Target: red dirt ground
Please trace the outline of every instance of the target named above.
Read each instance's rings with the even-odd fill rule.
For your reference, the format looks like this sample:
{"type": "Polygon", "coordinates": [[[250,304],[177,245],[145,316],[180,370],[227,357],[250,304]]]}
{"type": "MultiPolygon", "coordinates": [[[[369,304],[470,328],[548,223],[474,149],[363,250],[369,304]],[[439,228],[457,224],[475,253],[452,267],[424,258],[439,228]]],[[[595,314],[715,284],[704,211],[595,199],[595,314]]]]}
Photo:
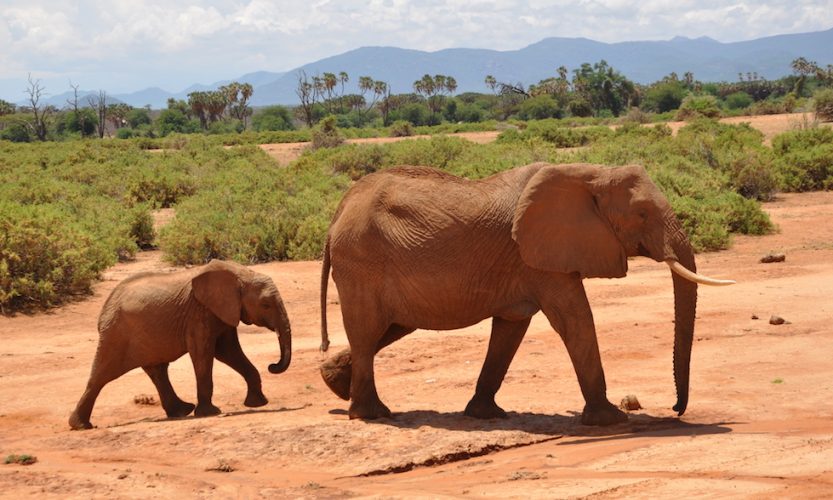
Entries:
{"type": "MultiPolygon", "coordinates": [[[[66,420],[84,387],[97,342],[96,319],[105,297],[122,278],[139,271],[168,268],[157,251],[140,253],[137,260],[110,268],[91,297],[44,314],[0,318],[0,455],[33,454],[39,461],[29,466],[0,464],[0,497],[261,497],[326,498],[353,496],[396,497],[608,498],[773,497],[829,498],[833,485],[833,196],[831,192],[780,196],[764,206],[781,231],[765,237],[736,237],[731,250],[697,256],[700,271],[713,277],[737,279],[738,285],[720,288],[701,287],[688,412],[679,419],[670,408],[675,401],[672,371],[673,296],[667,267],[645,259],[633,259],[627,279],[585,281],[595,316],[611,402],[636,394],[644,409],[632,412],[630,422],[607,428],[584,427],[577,418],[584,404],[563,345],[541,314],[536,316],[496,399],[511,414],[507,420],[477,421],[460,414],[471,395],[488,343],[489,321],[455,332],[417,331],[377,355],[376,368],[380,396],[396,414],[394,419],[369,422],[348,420],[346,403],[330,393],[319,377],[319,262],[272,263],[253,267],[274,278],[286,302],[295,333],[292,367],[282,375],[270,375],[265,366],[278,358],[278,344],[271,331],[240,325],[241,344],[262,374],[269,405],[258,409],[244,408],[245,385],[239,376],[220,363],[215,364],[215,402],[225,413],[217,417],[168,420],[158,405],[136,405],[133,397],[155,392],[142,370],[134,370],[104,388],[91,418],[97,429],[70,432],[66,420]],[[772,250],[787,254],[784,263],[761,264],[758,259],[772,250]],[[768,322],[772,314],[782,315],[789,323],[776,326],[768,322]]],[[[185,400],[195,400],[195,381],[187,356],[171,366],[171,381],[185,400]]],[[[331,283],[328,310],[333,354],[346,346],[335,287],[331,283]]]]}

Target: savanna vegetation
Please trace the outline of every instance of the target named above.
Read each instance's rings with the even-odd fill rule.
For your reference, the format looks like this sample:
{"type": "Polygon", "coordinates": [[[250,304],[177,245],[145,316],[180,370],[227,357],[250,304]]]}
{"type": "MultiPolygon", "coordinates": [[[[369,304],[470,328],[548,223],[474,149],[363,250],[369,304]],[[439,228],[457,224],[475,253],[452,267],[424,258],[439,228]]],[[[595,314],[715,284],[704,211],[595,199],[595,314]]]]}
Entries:
{"type": "Polygon", "coordinates": [[[830,103],[831,72],[808,63],[789,77],[770,83],[750,74],[734,84],[706,84],[672,75],[650,86],[637,86],[603,62],[575,70],[571,79],[563,67],[555,77],[527,87],[485,79],[492,94],[454,94],[456,83],[449,75],[426,76],[414,84],[414,94],[391,95],[387,84],[362,76],[358,97],[342,93],[348,75],[299,76],[299,92],[308,92],[296,109],[274,106],[251,112],[247,104],[252,89],[239,84],[189,96],[189,101],[170,101],[165,111],[110,106],[101,94],[96,106],[49,109],[38,105],[39,83],[31,81],[31,110],[0,102],[0,236],[0,307],[3,313],[54,305],[87,291],[105,268],[143,248],[158,246],[172,264],[198,264],[217,257],[246,262],[319,258],[329,221],[344,191],[361,176],[399,164],[429,165],[474,179],[535,161],[644,165],[671,201],[698,252],[727,248],[732,234],[764,234],[774,229],[759,205],[777,192],[833,188],[833,130],[812,125],[780,135],[766,146],[761,133],[746,125],[723,125],[712,118],[740,112],[780,112],[813,105],[821,119],[830,103]],[[256,144],[307,141],[313,146],[286,168],[278,166],[256,144]],[[480,145],[440,134],[450,132],[503,129],[495,143],[480,145]],[[438,135],[428,139],[369,145],[344,144],[345,137],[438,135]],[[156,235],[152,224],[152,210],[175,206],[177,216],[156,235]],[[678,116],[691,121],[675,135],[660,121],[678,116]],[[108,130],[115,131],[117,139],[99,140],[108,130]]]}

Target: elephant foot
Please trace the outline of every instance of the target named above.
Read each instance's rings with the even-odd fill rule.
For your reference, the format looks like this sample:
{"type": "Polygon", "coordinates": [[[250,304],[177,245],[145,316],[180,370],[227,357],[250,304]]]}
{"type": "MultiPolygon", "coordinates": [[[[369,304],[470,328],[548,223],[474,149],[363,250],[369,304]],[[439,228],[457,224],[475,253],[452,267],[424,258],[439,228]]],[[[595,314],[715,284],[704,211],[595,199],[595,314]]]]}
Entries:
{"type": "Polygon", "coordinates": [[[380,418],[391,418],[392,414],[388,407],[378,399],[377,400],[364,404],[357,404],[355,400],[351,404],[348,413],[350,419],[355,419],[372,420],[380,418]]]}
{"type": "Polygon", "coordinates": [[[482,399],[475,396],[467,405],[464,411],[464,415],[475,418],[482,419],[494,419],[499,418],[503,419],[507,418],[506,412],[495,403],[493,398],[488,399],[482,398],[482,399]]]}
{"type": "Polygon", "coordinates": [[[193,412],[195,408],[194,404],[179,400],[179,401],[169,407],[164,408],[167,416],[170,418],[179,418],[184,417],[189,415],[193,412]]]}
{"type": "Polygon", "coordinates": [[[320,367],[320,371],[322,378],[331,391],[343,400],[348,401],[350,397],[351,371],[351,358],[349,349],[345,349],[324,361],[320,367]]]}
{"type": "Polygon", "coordinates": [[[74,411],[69,418],[69,425],[72,430],[82,430],[91,429],[94,427],[89,420],[84,420],[79,417],[74,411]]]}
{"type": "Polygon", "coordinates": [[[205,417],[217,415],[222,413],[220,409],[212,404],[207,404],[203,405],[199,404],[194,411],[194,415],[197,417],[205,417]]]}
{"type": "Polygon", "coordinates": [[[263,394],[263,393],[259,391],[257,392],[252,392],[248,393],[244,403],[245,407],[261,407],[267,404],[268,402],[267,398],[263,394]]]}
{"type": "Polygon", "coordinates": [[[628,419],[628,415],[616,407],[609,402],[605,401],[603,405],[593,407],[586,405],[582,414],[581,421],[582,425],[595,426],[606,426],[626,422],[628,419]]]}

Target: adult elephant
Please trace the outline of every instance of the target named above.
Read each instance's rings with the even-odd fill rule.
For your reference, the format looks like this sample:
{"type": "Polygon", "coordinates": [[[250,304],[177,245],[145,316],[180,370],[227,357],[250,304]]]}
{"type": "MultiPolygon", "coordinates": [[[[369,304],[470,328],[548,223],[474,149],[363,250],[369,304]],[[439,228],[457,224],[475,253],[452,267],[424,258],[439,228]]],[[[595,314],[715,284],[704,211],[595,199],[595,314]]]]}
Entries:
{"type": "Polygon", "coordinates": [[[228,365],[244,377],[247,384],[246,406],[259,407],[268,403],[262,392],[260,375],[241,349],[236,328],[239,322],[265,327],[278,332],[281,360],[268,366],[271,373],[281,373],[287,369],[291,360],[291,334],[290,323],[280,294],[270,278],[235,263],[213,260],[208,265],[173,273],[143,273],[127,278],[115,288],[103,306],[98,322],[99,342],[86,389],[68,420],[72,429],[91,428],[90,417],[96,399],[104,385],[134,368],[142,367],[157,388],[163,408],[169,417],[182,417],[194,412],[197,417],[219,414],[221,410],[212,404],[213,384],[212,374],[214,357],[228,365]],[[197,386],[197,405],[181,400],[174,391],[168,376],[168,364],[188,352],[195,370],[197,386]]]}
{"type": "Polygon", "coordinates": [[[688,404],[689,368],[696,305],[697,283],[729,284],[696,275],[693,250],[669,203],[640,166],[611,168],[585,164],[554,165],[538,163],[503,172],[483,180],[467,180],[427,167],[397,167],[367,176],[356,183],[343,198],[328,232],[322,272],[322,350],[328,347],[325,298],[330,265],[339,294],[344,324],[350,348],[326,360],[320,368],[325,382],[341,398],[350,400],[349,417],[369,419],[390,416],[390,411],[379,399],[373,378],[374,353],[416,329],[446,330],[466,327],[492,316],[491,339],[474,395],[464,413],[477,418],[505,417],[505,413],[493,400],[533,315],[541,309],[564,341],[586,403],[581,420],[586,425],[608,425],[627,420],[627,416],[608,401],[592,314],[583,285],[583,278],[614,278],[626,276],[628,256],[645,256],[671,265],[675,298],[674,372],[677,394],[675,409],[681,416],[688,404]]]}

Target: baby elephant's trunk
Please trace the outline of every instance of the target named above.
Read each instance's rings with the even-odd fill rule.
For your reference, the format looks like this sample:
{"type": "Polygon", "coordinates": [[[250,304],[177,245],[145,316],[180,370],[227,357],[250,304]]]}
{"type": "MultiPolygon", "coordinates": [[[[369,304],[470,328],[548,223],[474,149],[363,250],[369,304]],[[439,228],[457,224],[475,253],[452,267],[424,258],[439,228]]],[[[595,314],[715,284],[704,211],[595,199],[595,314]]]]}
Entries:
{"type": "Polygon", "coordinates": [[[278,313],[279,317],[276,326],[280,348],[280,360],[276,363],[270,364],[268,368],[270,373],[276,374],[283,373],[289,367],[291,360],[291,329],[290,325],[283,302],[278,300],[279,309],[278,313]]]}

